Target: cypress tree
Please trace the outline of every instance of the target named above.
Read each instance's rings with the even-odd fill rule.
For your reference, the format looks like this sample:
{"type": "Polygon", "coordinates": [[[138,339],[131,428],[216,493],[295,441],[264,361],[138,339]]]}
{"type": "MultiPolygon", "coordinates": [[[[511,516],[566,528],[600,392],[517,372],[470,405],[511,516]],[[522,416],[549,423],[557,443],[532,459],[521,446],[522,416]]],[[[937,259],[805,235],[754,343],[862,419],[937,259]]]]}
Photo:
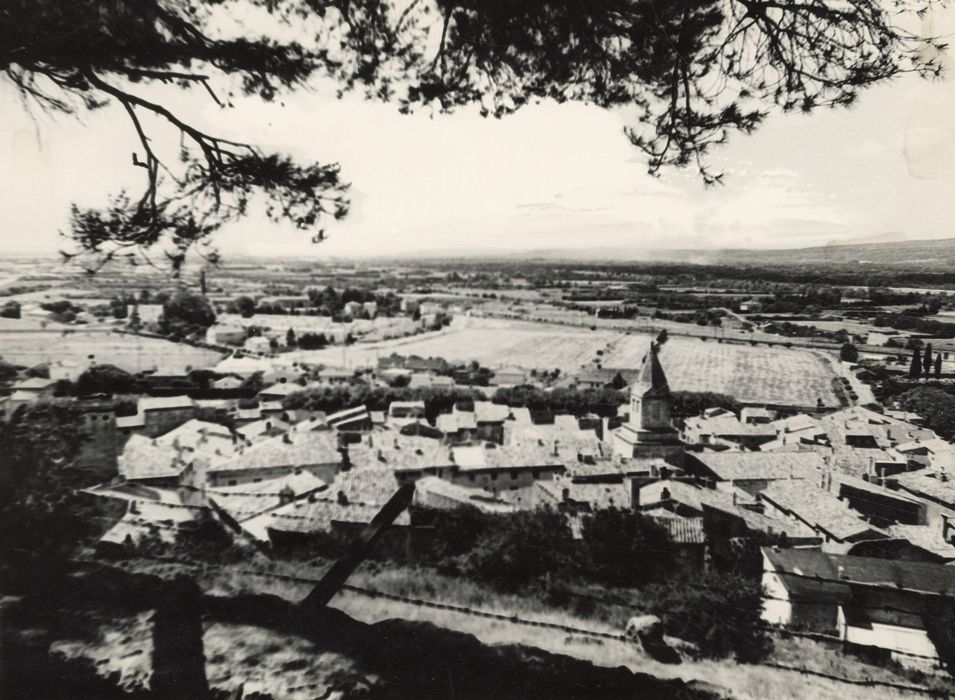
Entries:
{"type": "Polygon", "coordinates": [[[923,370],[925,375],[928,376],[932,368],[933,364],[932,351],[932,347],[931,343],[927,343],[925,347],[923,362],[923,370]]]}
{"type": "Polygon", "coordinates": [[[918,348],[913,348],[913,353],[909,373],[909,377],[913,379],[917,379],[921,376],[922,366],[922,362],[918,348]]]}
{"type": "Polygon", "coordinates": [[[941,378],[942,368],[942,358],[940,354],[936,354],[934,364],[934,376],[937,380],[941,378]]]}

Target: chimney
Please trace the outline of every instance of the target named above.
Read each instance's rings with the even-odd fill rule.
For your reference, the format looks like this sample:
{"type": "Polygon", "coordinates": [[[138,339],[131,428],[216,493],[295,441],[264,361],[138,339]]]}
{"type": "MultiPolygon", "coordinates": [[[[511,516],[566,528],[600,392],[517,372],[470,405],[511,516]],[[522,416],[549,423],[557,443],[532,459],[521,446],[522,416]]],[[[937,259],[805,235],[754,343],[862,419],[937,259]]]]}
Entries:
{"type": "Polygon", "coordinates": [[[553,443],[553,448],[552,455],[556,457],[559,456],[559,440],[555,439],[553,443]]]}
{"type": "Polygon", "coordinates": [[[337,503],[340,505],[349,505],[349,499],[344,491],[339,490],[337,494],[337,503]]]}
{"type": "Polygon", "coordinates": [[[295,499],[295,492],[290,486],[286,485],[279,492],[278,496],[280,505],[284,505],[291,502],[295,499]]]}
{"type": "Polygon", "coordinates": [[[942,537],[945,542],[950,542],[949,537],[949,532],[952,527],[949,516],[944,514],[940,517],[942,517],[942,537]]]}
{"type": "Polygon", "coordinates": [[[570,500],[570,490],[567,486],[562,489],[562,502],[566,502],[570,500]]]}
{"type": "Polygon", "coordinates": [[[283,443],[288,444],[292,444],[292,442],[291,438],[288,433],[283,433],[282,438],[283,443]]]}
{"type": "Polygon", "coordinates": [[[846,575],[845,568],[843,565],[839,565],[838,568],[838,578],[841,580],[848,580],[848,576],[846,575]]]}
{"type": "Polygon", "coordinates": [[[737,504],[737,492],[734,490],[732,494],[732,503],[735,507],[737,504]]]}

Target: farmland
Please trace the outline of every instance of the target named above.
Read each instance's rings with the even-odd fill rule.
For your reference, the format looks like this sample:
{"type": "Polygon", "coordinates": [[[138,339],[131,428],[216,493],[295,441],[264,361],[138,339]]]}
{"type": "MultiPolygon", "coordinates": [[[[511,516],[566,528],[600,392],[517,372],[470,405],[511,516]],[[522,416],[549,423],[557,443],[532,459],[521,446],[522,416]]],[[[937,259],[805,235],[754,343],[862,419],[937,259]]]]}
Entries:
{"type": "Polygon", "coordinates": [[[88,365],[90,354],[97,364],[112,364],[131,372],[150,370],[157,368],[175,368],[182,369],[209,366],[214,364],[221,358],[218,352],[160,339],[113,333],[106,331],[79,331],[67,330],[65,326],[63,330],[30,330],[15,332],[0,332],[0,356],[4,361],[25,366],[31,366],[45,362],[56,361],[82,366],[88,365]]]}
{"type": "MultiPolygon", "coordinates": [[[[295,353],[297,360],[341,364],[344,358],[351,367],[373,366],[378,358],[393,353],[438,357],[461,362],[475,360],[492,369],[512,365],[528,368],[560,369],[562,374],[572,374],[595,367],[598,360],[605,368],[633,369],[639,367],[649,347],[651,336],[602,330],[592,331],[549,325],[491,319],[459,318],[444,332],[395,341],[354,345],[348,348],[295,353]]],[[[663,347],[661,353],[671,386],[674,390],[713,391],[731,394],[746,401],[815,406],[818,397],[829,406],[837,403],[831,387],[832,371],[819,356],[804,350],[703,341],[695,338],[672,337],[663,347]]]]}

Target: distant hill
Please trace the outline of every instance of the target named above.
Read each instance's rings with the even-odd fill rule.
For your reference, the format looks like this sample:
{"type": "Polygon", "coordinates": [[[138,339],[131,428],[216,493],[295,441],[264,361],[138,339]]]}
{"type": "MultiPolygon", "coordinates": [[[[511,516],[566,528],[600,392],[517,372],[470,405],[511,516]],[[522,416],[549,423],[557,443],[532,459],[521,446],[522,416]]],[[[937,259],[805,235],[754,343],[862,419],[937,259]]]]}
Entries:
{"type": "Polygon", "coordinates": [[[515,250],[486,248],[433,250],[410,253],[405,257],[436,259],[479,259],[501,261],[512,261],[516,259],[558,262],[563,261],[596,262],[677,262],[701,264],[740,265],[834,266],[864,265],[928,271],[939,271],[955,269],[955,238],[937,240],[915,240],[847,245],[833,245],[793,249],[646,249],[636,246],[515,250]]]}
{"type": "Polygon", "coordinates": [[[834,245],[797,249],[773,250],[756,250],[736,249],[715,251],[709,263],[736,264],[848,265],[852,264],[900,267],[914,267],[938,269],[955,267],[955,238],[936,240],[924,240],[848,245],[834,245]]]}

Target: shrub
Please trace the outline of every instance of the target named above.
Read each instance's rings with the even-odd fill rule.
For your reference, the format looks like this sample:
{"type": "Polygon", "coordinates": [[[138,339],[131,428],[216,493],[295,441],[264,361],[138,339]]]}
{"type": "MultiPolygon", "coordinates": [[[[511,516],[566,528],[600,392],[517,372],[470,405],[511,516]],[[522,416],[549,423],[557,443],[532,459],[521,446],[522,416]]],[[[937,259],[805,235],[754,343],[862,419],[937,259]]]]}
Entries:
{"type": "Polygon", "coordinates": [[[733,655],[738,662],[751,663],[764,659],[772,650],[772,643],[761,620],[762,602],[762,585],[751,580],[724,574],[709,574],[700,585],[661,586],[648,594],[657,593],[650,610],[662,619],[667,634],[689,641],[696,645],[701,656],[709,658],[723,658],[733,655]]]}
{"type": "Polygon", "coordinates": [[[582,536],[585,548],[588,573],[601,582],[613,586],[641,586],[651,581],[661,579],[672,571],[674,561],[672,547],[668,533],[665,528],[640,514],[611,508],[597,511],[584,519],[582,536]]]}
{"type": "Polygon", "coordinates": [[[503,591],[518,591],[543,580],[550,574],[559,575],[571,572],[574,559],[575,545],[563,514],[547,508],[530,511],[521,511],[503,516],[491,517],[494,527],[489,529],[476,546],[458,560],[461,573],[476,580],[490,584],[503,591]]]}
{"type": "Polygon", "coordinates": [[[943,389],[931,387],[919,387],[906,392],[899,397],[899,402],[905,410],[912,411],[924,417],[926,427],[931,428],[947,439],[951,439],[955,434],[955,397],[943,389]]]}
{"type": "Polygon", "coordinates": [[[113,365],[105,364],[92,367],[83,372],[77,379],[74,390],[80,395],[84,395],[100,393],[117,394],[131,394],[138,393],[142,388],[142,382],[129,373],[113,365]]]}
{"type": "Polygon", "coordinates": [[[858,350],[855,345],[848,343],[844,343],[840,350],[840,360],[846,362],[857,362],[859,355],[858,350]]]}

